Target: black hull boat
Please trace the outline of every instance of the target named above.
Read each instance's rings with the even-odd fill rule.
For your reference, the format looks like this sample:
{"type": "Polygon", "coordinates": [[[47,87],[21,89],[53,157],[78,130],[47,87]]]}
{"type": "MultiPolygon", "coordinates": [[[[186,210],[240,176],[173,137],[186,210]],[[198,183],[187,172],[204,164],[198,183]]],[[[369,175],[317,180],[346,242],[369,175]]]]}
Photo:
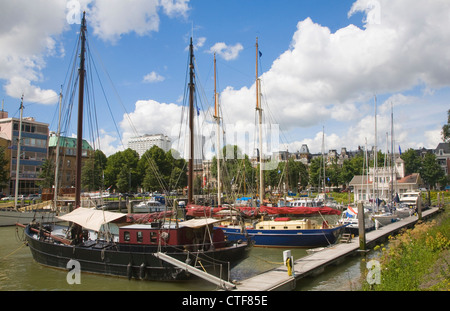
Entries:
{"type": "MultiPolygon", "coordinates": [[[[227,241],[223,230],[212,228],[218,220],[207,218],[185,221],[163,218],[157,221],[147,222],[143,224],[137,223],[134,216],[130,221],[126,214],[116,213],[81,207],[81,188],[83,101],[84,93],[86,24],[85,13],[83,13],[80,34],[81,49],[78,75],[79,85],[78,124],[76,156],[75,210],[58,218],[71,224],[64,227],[47,223],[17,224],[25,229],[25,239],[30,248],[35,261],[44,265],[71,271],[75,268],[80,272],[87,272],[113,276],[159,281],[178,280],[194,276],[201,277],[225,288],[235,285],[227,281],[231,267],[247,257],[250,244],[248,241],[227,241]]],[[[190,48],[190,77],[189,91],[190,124],[193,129],[194,101],[195,83],[193,45],[191,37],[190,48]]],[[[193,202],[193,147],[191,147],[191,155],[189,161],[188,191],[189,203],[193,202]]],[[[193,146],[194,131],[191,130],[191,146],[193,146]]]]}
{"type": "Polygon", "coordinates": [[[155,281],[167,281],[184,280],[194,277],[184,266],[189,265],[228,282],[230,269],[248,256],[249,246],[248,241],[230,242],[225,241],[223,232],[212,228],[187,227],[164,229],[153,224],[143,225],[131,225],[120,227],[119,241],[109,241],[101,239],[88,239],[89,233],[85,230],[82,235],[84,239],[74,245],[74,240],[67,239],[60,234],[56,235],[52,232],[67,232],[67,227],[62,231],[60,226],[32,224],[25,226],[25,238],[35,261],[46,266],[68,270],[72,269],[71,260],[79,263],[80,272],[86,272],[104,275],[155,281]],[[211,230],[212,235],[207,242],[195,243],[200,235],[211,230]],[[176,260],[177,264],[170,263],[163,259],[160,254],[168,256],[176,260]]]}

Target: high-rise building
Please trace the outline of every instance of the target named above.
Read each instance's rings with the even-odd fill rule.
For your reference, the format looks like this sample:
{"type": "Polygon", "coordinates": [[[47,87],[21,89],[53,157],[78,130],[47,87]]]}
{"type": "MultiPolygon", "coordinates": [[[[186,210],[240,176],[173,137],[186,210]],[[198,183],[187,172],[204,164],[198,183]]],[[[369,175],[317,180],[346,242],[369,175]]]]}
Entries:
{"type": "Polygon", "coordinates": [[[138,153],[140,157],[149,149],[155,145],[162,149],[166,152],[170,150],[171,146],[171,141],[169,137],[165,135],[161,134],[155,134],[153,135],[147,134],[145,135],[131,138],[128,142],[128,148],[134,150],[138,153]]]}

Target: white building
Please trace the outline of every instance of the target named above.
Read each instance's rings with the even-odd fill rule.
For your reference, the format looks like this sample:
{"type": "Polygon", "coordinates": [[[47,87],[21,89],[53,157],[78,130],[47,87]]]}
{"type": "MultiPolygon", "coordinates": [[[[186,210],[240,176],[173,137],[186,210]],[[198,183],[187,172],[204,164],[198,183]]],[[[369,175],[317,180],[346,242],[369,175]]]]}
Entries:
{"type": "Polygon", "coordinates": [[[418,189],[422,182],[419,173],[414,173],[405,177],[404,161],[399,156],[395,161],[395,169],[393,173],[389,167],[383,168],[378,168],[376,171],[372,168],[369,169],[369,173],[366,175],[355,175],[349,185],[353,187],[354,197],[355,202],[373,200],[373,197],[385,200],[387,203],[392,196],[392,191],[400,195],[403,193],[413,191],[418,189]]]}
{"type": "Polygon", "coordinates": [[[131,138],[128,142],[128,148],[134,150],[138,153],[140,157],[149,149],[155,145],[162,149],[166,152],[171,149],[171,141],[169,137],[165,135],[161,134],[155,134],[153,135],[147,134],[145,135],[131,138]]]}

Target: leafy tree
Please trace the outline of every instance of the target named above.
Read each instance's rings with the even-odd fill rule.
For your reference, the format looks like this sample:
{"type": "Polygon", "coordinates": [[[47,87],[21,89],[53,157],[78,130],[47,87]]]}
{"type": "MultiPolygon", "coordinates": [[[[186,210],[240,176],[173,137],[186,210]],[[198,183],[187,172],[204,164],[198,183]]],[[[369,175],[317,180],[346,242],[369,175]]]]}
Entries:
{"type": "Polygon", "coordinates": [[[323,171],[323,167],[322,156],[314,158],[313,158],[310,163],[309,170],[309,182],[311,186],[318,187],[320,183],[321,184],[323,180],[323,176],[324,172],[323,171]]]}
{"type": "Polygon", "coordinates": [[[43,188],[50,188],[54,185],[55,175],[55,166],[54,162],[53,162],[48,159],[46,159],[43,163],[41,167],[41,172],[39,175],[40,180],[37,183],[37,185],[43,188]]]}
{"type": "Polygon", "coordinates": [[[141,172],[142,178],[142,185],[145,190],[154,191],[158,190],[159,191],[170,190],[183,187],[187,185],[187,173],[186,175],[187,168],[186,161],[177,155],[176,158],[172,155],[172,150],[166,152],[157,146],[154,146],[145,152],[139,161],[138,166],[138,171],[141,172]]]}
{"type": "MultiPolygon", "coordinates": [[[[223,187],[222,190],[227,193],[232,193],[232,186],[234,185],[239,193],[250,192],[254,191],[256,189],[255,184],[255,169],[253,168],[248,156],[245,154],[243,155],[240,149],[235,145],[228,145],[222,148],[222,158],[220,166],[221,170],[221,182],[223,187]],[[232,153],[227,155],[227,151],[232,153]]],[[[213,157],[211,168],[211,172],[212,176],[217,178],[217,158],[213,157]]],[[[259,168],[257,168],[258,172],[259,168]]]]}
{"type": "Polygon", "coordinates": [[[137,165],[139,160],[139,156],[137,152],[129,148],[127,149],[116,153],[108,157],[106,164],[105,171],[105,184],[113,187],[121,192],[135,190],[141,181],[139,172],[138,174],[137,165]]]}
{"type": "Polygon", "coordinates": [[[106,167],[107,159],[103,152],[97,149],[94,153],[93,157],[90,158],[83,163],[81,181],[83,189],[90,191],[97,190],[104,188],[105,186],[104,184],[103,173],[106,167]]]}
{"type": "Polygon", "coordinates": [[[5,149],[4,147],[0,147],[0,187],[5,187],[8,185],[9,181],[9,170],[6,168],[9,167],[9,161],[5,156],[5,149]]]}
{"type": "Polygon", "coordinates": [[[344,161],[340,172],[340,178],[341,184],[349,184],[355,175],[363,175],[364,158],[363,155],[358,155],[350,159],[344,161]]]}
{"type": "Polygon", "coordinates": [[[436,155],[431,153],[427,153],[423,160],[422,168],[420,172],[421,176],[425,183],[431,187],[435,188],[436,184],[441,182],[445,182],[445,173],[439,165],[436,160],[436,155]]]}
{"type": "Polygon", "coordinates": [[[450,108],[447,113],[448,113],[448,117],[447,124],[445,124],[442,128],[442,133],[441,131],[442,137],[444,142],[450,142],[450,108]]]}
{"type": "Polygon", "coordinates": [[[415,150],[411,149],[406,150],[408,151],[402,153],[401,158],[404,162],[405,168],[405,175],[409,175],[413,173],[419,173],[421,170],[422,165],[422,161],[420,157],[415,150]]]}

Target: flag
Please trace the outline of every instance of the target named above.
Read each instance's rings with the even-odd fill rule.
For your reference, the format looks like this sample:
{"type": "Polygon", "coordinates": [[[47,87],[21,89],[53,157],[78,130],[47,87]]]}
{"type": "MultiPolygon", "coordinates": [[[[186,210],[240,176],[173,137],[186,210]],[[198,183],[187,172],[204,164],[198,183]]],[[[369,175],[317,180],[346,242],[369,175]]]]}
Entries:
{"type": "Polygon", "coordinates": [[[402,155],[402,153],[400,145],[399,146],[399,154],[402,155]]]}
{"type": "Polygon", "coordinates": [[[258,50],[259,54],[259,57],[262,57],[262,53],[259,51],[258,50]]]}

